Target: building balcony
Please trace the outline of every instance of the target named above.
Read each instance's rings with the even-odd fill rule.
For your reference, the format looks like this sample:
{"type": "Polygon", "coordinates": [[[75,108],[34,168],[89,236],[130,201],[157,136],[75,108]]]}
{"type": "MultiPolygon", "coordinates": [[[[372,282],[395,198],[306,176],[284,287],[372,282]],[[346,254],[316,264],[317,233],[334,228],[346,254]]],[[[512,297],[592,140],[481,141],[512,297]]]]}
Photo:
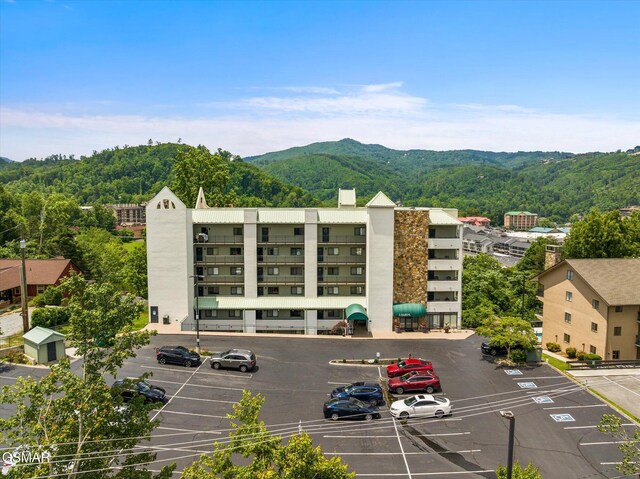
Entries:
{"type": "Polygon", "coordinates": [[[462,245],[462,240],[459,238],[428,238],[428,249],[459,249],[462,245]]]}
{"type": "Polygon", "coordinates": [[[203,280],[199,281],[200,286],[216,285],[225,284],[244,284],[244,275],[216,275],[214,276],[205,276],[203,280]]]}
{"type": "Polygon", "coordinates": [[[304,244],[304,236],[298,235],[270,235],[268,236],[258,236],[258,244],[267,244],[271,245],[284,244],[304,244]]]}
{"type": "Polygon", "coordinates": [[[243,320],[242,318],[232,319],[231,318],[225,319],[202,319],[202,317],[199,321],[199,327],[201,331],[235,331],[242,332],[244,329],[243,320]]]}
{"type": "Polygon", "coordinates": [[[287,284],[296,285],[304,285],[304,275],[294,276],[272,275],[265,275],[261,277],[259,276],[257,281],[259,285],[289,285],[287,284]]]}
{"type": "Polygon", "coordinates": [[[201,259],[196,258],[196,263],[203,266],[212,265],[218,265],[241,264],[244,262],[244,255],[217,255],[213,256],[209,255],[210,256],[206,256],[206,259],[200,258],[201,259]]]}
{"type": "Polygon", "coordinates": [[[318,241],[318,245],[335,244],[366,244],[366,236],[350,236],[330,235],[328,236],[318,236],[317,243],[318,241]]]}
{"type": "Polygon", "coordinates": [[[318,285],[328,285],[351,284],[366,284],[366,279],[364,275],[352,276],[326,276],[326,275],[321,278],[318,278],[318,285]]]}
{"type": "Polygon", "coordinates": [[[317,255],[317,261],[320,265],[320,263],[329,265],[336,264],[347,264],[362,265],[366,264],[366,257],[361,255],[362,256],[350,256],[328,255],[317,255]]]}
{"type": "Polygon", "coordinates": [[[426,307],[427,313],[459,313],[461,309],[461,304],[457,301],[427,301],[427,305],[426,307]]]}
{"type": "Polygon", "coordinates": [[[298,264],[304,264],[304,255],[257,255],[257,262],[260,264],[298,264]]]}
{"type": "Polygon", "coordinates": [[[429,270],[439,271],[456,270],[462,270],[462,259],[446,259],[434,258],[432,259],[428,259],[428,266],[429,270]]]}
{"type": "Polygon", "coordinates": [[[286,319],[268,318],[266,319],[256,319],[256,331],[271,331],[278,332],[280,331],[284,333],[291,330],[305,330],[305,320],[297,318],[295,319],[286,319]]]}
{"type": "Polygon", "coordinates": [[[194,244],[202,246],[212,245],[227,244],[244,244],[244,237],[236,235],[222,236],[204,236],[200,234],[194,238],[194,244]]]}
{"type": "Polygon", "coordinates": [[[427,280],[427,292],[445,292],[460,291],[461,287],[460,283],[456,281],[447,281],[427,280]]]}

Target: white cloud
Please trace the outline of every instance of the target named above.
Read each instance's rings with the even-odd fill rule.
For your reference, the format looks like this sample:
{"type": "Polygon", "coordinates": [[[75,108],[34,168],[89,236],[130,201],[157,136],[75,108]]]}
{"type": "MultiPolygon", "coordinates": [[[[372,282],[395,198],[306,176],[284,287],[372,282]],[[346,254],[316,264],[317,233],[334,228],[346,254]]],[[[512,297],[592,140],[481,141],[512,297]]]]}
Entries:
{"type": "Polygon", "coordinates": [[[397,89],[402,87],[403,83],[401,82],[390,82],[392,83],[377,84],[365,85],[362,87],[363,91],[368,92],[379,92],[392,89],[397,89]]]}
{"type": "Polygon", "coordinates": [[[461,110],[465,110],[487,112],[499,112],[522,113],[534,113],[535,110],[527,108],[517,105],[509,104],[495,105],[475,103],[467,103],[463,104],[453,104],[452,106],[457,109],[461,110]]]}

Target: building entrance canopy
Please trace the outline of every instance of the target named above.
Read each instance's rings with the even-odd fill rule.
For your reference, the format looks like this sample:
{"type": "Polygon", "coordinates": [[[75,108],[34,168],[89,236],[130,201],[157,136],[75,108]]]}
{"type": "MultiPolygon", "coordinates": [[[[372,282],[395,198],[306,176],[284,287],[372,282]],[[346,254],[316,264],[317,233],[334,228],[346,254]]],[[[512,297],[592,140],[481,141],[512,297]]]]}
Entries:
{"type": "Polygon", "coordinates": [[[345,310],[345,316],[347,320],[358,321],[367,321],[368,317],[365,310],[363,306],[354,303],[348,306],[345,310]]]}
{"type": "Polygon", "coordinates": [[[399,304],[393,304],[393,317],[422,317],[426,315],[426,310],[425,306],[419,303],[403,303],[399,304]]]}

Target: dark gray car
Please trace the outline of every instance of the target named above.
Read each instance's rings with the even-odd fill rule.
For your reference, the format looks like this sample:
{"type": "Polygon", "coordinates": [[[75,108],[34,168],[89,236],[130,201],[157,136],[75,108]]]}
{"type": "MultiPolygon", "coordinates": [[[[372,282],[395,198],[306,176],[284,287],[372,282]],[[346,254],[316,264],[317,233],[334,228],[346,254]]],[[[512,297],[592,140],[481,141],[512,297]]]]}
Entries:
{"type": "Polygon", "coordinates": [[[232,349],[223,352],[213,353],[210,358],[211,368],[216,369],[226,368],[233,369],[237,369],[242,372],[246,372],[254,369],[256,365],[256,356],[250,350],[242,349],[232,349]]]}

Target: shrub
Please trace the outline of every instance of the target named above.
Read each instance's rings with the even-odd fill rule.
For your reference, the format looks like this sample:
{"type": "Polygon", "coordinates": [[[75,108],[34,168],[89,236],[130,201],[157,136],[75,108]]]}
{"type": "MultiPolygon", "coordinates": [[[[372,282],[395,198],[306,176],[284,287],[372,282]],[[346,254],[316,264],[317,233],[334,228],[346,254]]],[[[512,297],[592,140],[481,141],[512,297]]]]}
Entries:
{"type": "Polygon", "coordinates": [[[561,346],[557,343],[551,342],[546,343],[546,345],[548,351],[556,353],[561,351],[561,346]]]}
{"type": "Polygon", "coordinates": [[[584,360],[585,355],[588,354],[584,351],[578,351],[576,354],[576,358],[580,361],[584,360]]]}
{"type": "Polygon", "coordinates": [[[20,349],[12,349],[5,357],[5,358],[8,362],[16,364],[26,364],[29,362],[27,358],[20,349]]]}
{"type": "Polygon", "coordinates": [[[592,353],[586,353],[584,356],[583,360],[585,361],[602,360],[602,358],[600,355],[592,353]]]}
{"type": "Polygon", "coordinates": [[[520,349],[516,349],[511,351],[511,355],[510,356],[513,362],[518,363],[525,363],[527,355],[525,350],[520,349]]]}
{"type": "Polygon", "coordinates": [[[576,353],[577,351],[575,347],[567,347],[565,351],[568,358],[572,359],[576,358],[576,353]]]}
{"type": "Polygon", "coordinates": [[[33,298],[32,302],[35,307],[39,308],[44,307],[46,303],[45,302],[44,296],[43,294],[39,294],[33,298]]]}
{"type": "Polygon", "coordinates": [[[51,286],[46,289],[42,295],[44,299],[46,305],[59,306],[61,305],[63,297],[62,293],[59,288],[51,286]]]}
{"type": "Polygon", "coordinates": [[[65,308],[55,308],[39,308],[33,311],[31,318],[32,326],[39,326],[49,328],[57,326],[69,322],[70,312],[65,308]]]}

